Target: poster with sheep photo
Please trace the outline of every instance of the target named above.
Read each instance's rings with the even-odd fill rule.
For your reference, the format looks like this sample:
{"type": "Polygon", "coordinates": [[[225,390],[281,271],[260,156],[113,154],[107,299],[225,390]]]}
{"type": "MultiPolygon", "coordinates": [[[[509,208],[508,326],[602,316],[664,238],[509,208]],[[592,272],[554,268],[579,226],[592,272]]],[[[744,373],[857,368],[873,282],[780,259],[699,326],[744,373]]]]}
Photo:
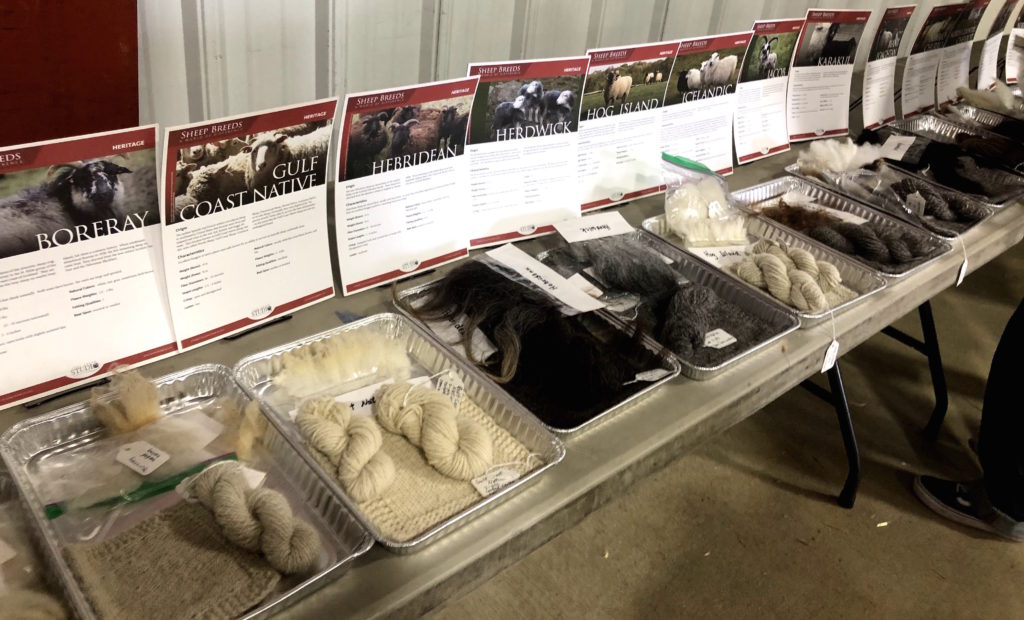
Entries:
{"type": "Polygon", "coordinates": [[[191,348],[239,332],[334,295],[328,238],[326,177],[337,99],[325,100],[170,128],[165,130],[163,175],[161,184],[163,245],[167,274],[167,287],[176,334],[182,348],[191,348]]]}
{"type": "Polygon", "coordinates": [[[0,149],[0,365],[5,369],[0,378],[0,408],[39,398],[102,378],[119,366],[139,365],[177,352],[164,285],[157,190],[156,126],[149,126],[4,148],[0,149]]]}
{"type": "Polygon", "coordinates": [[[335,226],[343,292],[347,295],[464,257],[469,253],[465,223],[469,215],[469,168],[466,146],[470,112],[478,80],[472,77],[349,95],[345,98],[337,166],[339,180],[335,188],[335,226]]]}
{"type": "Polygon", "coordinates": [[[933,7],[917,34],[903,70],[901,103],[903,118],[910,118],[927,112],[935,107],[936,79],[941,53],[963,4],[948,4],[933,7]]]}
{"type": "Polygon", "coordinates": [[[589,60],[587,56],[562,58],[469,64],[469,76],[479,76],[480,82],[474,101],[470,124],[469,164],[471,178],[482,181],[471,184],[469,229],[470,247],[480,247],[553,232],[552,224],[580,214],[577,173],[579,112],[583,85],[589,60]]]}
{"type": "Polygon", "coordinates": [[[849,104],[854,61],[868,21],[871,15],[871,10],[833,10],[811,9],[807,14],[798,42],[787,94],[787,123],[790,142],[794,142],[846,135],[849,131],[849,104]]]}
{"type": "Polygon", "coordinates": [[[999,71],[999,54],[1004,32],[1012,15],[1017,8],[1020,0],[1004,0],[990,27],[984,43],[979,61],[977,87],[982,90],[990,88],[1000,78],[999,71]]]}
{"type": "Polygon", "coordinates": [[[866,128],[873,129],[881,125],[895,120],[895,77],[898,53],[907,27],[915,10],[915,4],[886,8],[875,34],[864,71],[862,94],[863,123],[866,128]]]}
{"type": "Polygon", "coordinates": [[[1005,80],[1007,84],[1017,84],[1020,80],[1020,74],[1024,69],[1024,9],[1022,9],[1013,23],[1010,29],[1005,55],[1005,80]]]}
{"type": "Polygon", "coordinates": [[[804,19],[754,21],[752,36],[743,59],[742,67],[736,90],[736,110],[734,116],[733,133],[737,163],[744,164],[787,151],[790,149],[786,120],[786,96],[792,59],[798,35],[804,23],[804,19]]]}
{"type": "Polygon", "coordinates": [[[582,194],[580,200],[584,211],[608,206],[663,191],[660,161],[661,108],[664,101],[678,45],[675,41],[633,46],[588,50],[589,66],[581,100],[578,171],[582,194]]]}
{"type": "Polygon", "coordinates": [[[733,152],[732,129],[736,98],[735,93],[744,54],[753,32],[743,32],[681,40],[679,44],[664,103],[661,137],[661,151],[699,161],[720,174],[727,175],[733,173],[733,152]]]}
{"type": "Polygon", "coordinates": [[[936,96],[937,106],[959,101],[958,87],[970,87],[971,57],[973,48],[973,42],[982,17],[992,0],[973,0],[963,5],[948,31],[945,46],[941,49],[936,79],[936,96]]]}

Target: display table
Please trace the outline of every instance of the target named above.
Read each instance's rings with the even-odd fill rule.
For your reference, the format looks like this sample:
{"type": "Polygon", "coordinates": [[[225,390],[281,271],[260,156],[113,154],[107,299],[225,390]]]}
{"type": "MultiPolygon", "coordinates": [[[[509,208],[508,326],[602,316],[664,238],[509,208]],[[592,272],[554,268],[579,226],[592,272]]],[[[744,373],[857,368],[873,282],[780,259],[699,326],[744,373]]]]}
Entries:
{"type": "MultiPolygon", "coordinates": [[[[827,321],[812,329],[797,331],[733,369],[706,383],[679,377],[629,409],[567,442],[565,460],[521,493],[419,553],[403,556],[375,548],[358,560],[348,574],[284,612],[287,617],[332,617],[417,616],[470,590],[579,521],[606,502],[624,493],[630,486],[709,437],[740,422],[804,380],[818,374],[834,327],[827,321]]],[[[338,298],[297,313],[292,318],[231,341],[222,341],[146,367],[144,373],[154,376],[200,363],[215,362],[232,365],[244,356],[339,325],[340,321],[391,310],[389,288],[368,291],[350,298],[338,298]]],[[[835,325],[842,355],[954,283],[965,256],[958,241],[951,252],[903,280],[891,280],[887,288],[837,317],[835,325]]],[[[971,272],[994,258],[1024,238],[1024,210],[1018,204],[1001,211],[963,236],[971,272]]],[[[795,161],[795,151],[742,168],[728,181],[735,190],[781,175],[783,166],[795,161]]],[[[40,414],[86,397],[79,391],[30,410],[20,406],[0,413],[0,431],[25,417],[40,414]]],[[[661,195],[622,207],[622,212],[633,225],[663,209],[661,195]]],[[[530,254],[553,244],[549,239],[520,244],[530,254]]],[[[834,437],[836,459],[844,459],[839,434],[834,437]]]]}

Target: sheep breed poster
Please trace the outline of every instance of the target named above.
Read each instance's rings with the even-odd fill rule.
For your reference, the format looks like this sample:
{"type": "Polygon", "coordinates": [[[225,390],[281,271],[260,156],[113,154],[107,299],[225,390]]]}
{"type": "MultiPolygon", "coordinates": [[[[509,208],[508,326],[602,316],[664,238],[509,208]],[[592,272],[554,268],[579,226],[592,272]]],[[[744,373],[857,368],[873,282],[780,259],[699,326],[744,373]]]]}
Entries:
{"type": "Polygon", "coordinates": [[[989,30],[988,35],[984,43],[979,61],[977,85],[979,89],[988,89],[999,79],[998,68],[998,58],[1003,34],[1012,14],[1016,10],[1019,0],[1005,0],[994,20],[989,30]]]}
{"type": "Polygon", "coordinates": [[[577,57],[469,65],[469,74],[480,78],[470,121],[469,159],[472,182],[471,190],[470,246],[477,247],[516,240],[553,232],[552,223],[580,215],[577,174],[579,113],[582,89],[589,57],[577,57]]]}
{"type": "Polygon", "coordinates": [[[1010,32],[1008,39],[1005,61],[1005,75],[1007,84],[1017,84],[1020,78],[1019,74],[1024,68],[1024,47],[1020,47],[1016,44],[1024,39],[1024,9],[1022,9],[1012,26],[1010,32]]]}
{"type": "Polygon", "coordinates": [[[132,129],[4,148],[0,152],[0,365],[5,369],[0,384],[0,408],[20,403],[102,378],[117,366],[141,364],[177,351],[164,289],[157,189],[155,126],[132,129]]]}
{"type": "Polygon", "coordinates": [[[915,39],[910,55],[907,59],[902,78],[902,118],[910,118],[927,112],[935,107],[936,77],[939,63],[945,43],[964,4],[948,4],[934,7],[925,20],[915,39]]]}
{"type": "Polygon", "coordinates": [[[592,50],[588,51],[590,61],[581,102],[580,118],[578,172],[582,195],[582,210],[601,208],[663,191],[660,157],[662,108],[678,45],[674,42],[592,50]]]}
{"type": "Polygon", "coordinates": [[[682,156],[702,163],[723,176],[733,173],[733,149],[732,132],[736,87],[744,54],[753,32],[746,32],[680,40],[664,103],[661,138],[661,150],[672,155],[682,156]]]}
{"type": "Polygon", "coordinates": [[[866,129],[875,129],[881,125],[895,120],[895,77],[898,53],[905,32],[916,6],[910,5],[887,8],[884,13],[875,34],[864,71],[862,95],[863,124],[866,129]]]}
{"type": "Polygon", "coordinates": [[[469,113],[478,81],[475,77],[348,95],[345,101],[338,164],[339,181],[335,188],[337,244],[343,291],[347,295],[467,256],[468,250],[465,222],[469,212],[469,168],[465,149],[469,113]]]}
{"type": "Polygon", "coordinates": [[[939,106],[960,100],[956,91],[959,86],[970,87],[970,78],[971,56],[974,38],[982,16],[990,3],[990,0],[975,0],[962,6],[949,31],[945,47],[941,50],[936,81],[936,99],[939,106]]]}
{"type": "Polygon", "coordinates": [[[799,19],[756,21],[753,26],[753,33],[745,54],[736,91],[736,111],[734,117],[734,137],[737,162],[743,164],[788,151],[790,147],[787,128],[786,97],[791,65],[798,35],[805,20],[799,19]]]}
{"type": "Polygon", "coordinates": [[[185,350],[250,328],[268,320],[328,298],[334,294],[328,242],[326,180],[327,160],[337,99],[328,100],[171,128],[165,131],[161,212],[168,295],[178,341],[185,350]]]}
{"type": "Polygon", "coordinates": [[[797,46],[789,83],[787,99],[787,122],[790,143],[845,135],[849,132],[849,104],[854,61],[872,11],[810,9],[807,13],[797,46]]]}

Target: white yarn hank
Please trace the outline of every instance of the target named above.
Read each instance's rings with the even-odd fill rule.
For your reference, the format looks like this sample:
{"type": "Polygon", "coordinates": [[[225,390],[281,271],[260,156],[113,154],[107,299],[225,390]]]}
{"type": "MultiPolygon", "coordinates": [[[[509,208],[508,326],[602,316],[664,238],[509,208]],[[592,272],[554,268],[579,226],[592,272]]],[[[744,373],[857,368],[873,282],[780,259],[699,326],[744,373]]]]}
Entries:
{"type": "Polygon", "coordinates": [[[340,403],[330,398],[319,398],[306,400],[300,407],[295,422],[306,441],[335,467],[335,475],[347,492],[358,502],[366,502],[378,497],[388,489],[394,481],[395,475],[394,463],[388,455],[381,451],[383,440],[378,424],[370,417],[353,416],[348,403],[340,403]]]}
{"type": "Polygon", "coordinates": [[[428,463],[443,475],[460,480],[470,480],[487,470],[493,462],[493,448],[492,439],[485,429],[475,422],[458,416],[450,399],[437,390],[405,383],[397,383],[384,386],[378,391],[376,398],[376,414],[381,425],[387,430],[404,436],[413,444],[421,447],[428,463]]]}

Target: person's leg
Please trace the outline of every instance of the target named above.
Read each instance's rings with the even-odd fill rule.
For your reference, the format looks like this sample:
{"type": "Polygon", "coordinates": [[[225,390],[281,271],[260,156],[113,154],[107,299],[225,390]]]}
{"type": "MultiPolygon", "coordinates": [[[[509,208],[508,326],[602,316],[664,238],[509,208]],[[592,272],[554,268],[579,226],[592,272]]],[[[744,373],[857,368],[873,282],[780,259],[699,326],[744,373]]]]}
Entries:
{"type": "Polygon", "coordinates": [[[1024,352],[1024,299],[1007,324],[997,346],[986,385],[979,443],[979,454],[984,474],[984,479],[963,482],[924,476],[916,477],[914,484],[915,493],[930,508],[946,518],[1018,541],[1024,541],[1024,403],[1015,397],[1018,382],[1024,381],[1021,356],[1024,352]]]}

